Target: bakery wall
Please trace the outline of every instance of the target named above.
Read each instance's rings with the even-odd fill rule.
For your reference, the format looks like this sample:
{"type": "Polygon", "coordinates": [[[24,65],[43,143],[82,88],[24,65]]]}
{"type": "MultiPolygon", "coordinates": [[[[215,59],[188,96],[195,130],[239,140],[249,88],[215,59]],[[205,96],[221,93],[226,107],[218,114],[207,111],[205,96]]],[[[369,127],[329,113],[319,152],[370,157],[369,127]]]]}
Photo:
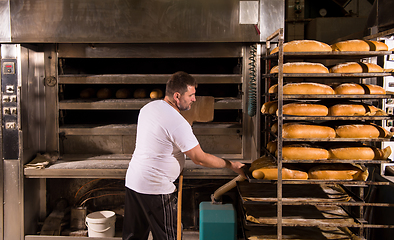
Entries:
{"type": "Polygon", "coordinates": [[[312,39],[328,43],[330,44],[338,41],[341,39],[354,39],[363,37],[366,27],[367,20],[373,6],[371,1],[366,0],[348,1],[333,1],[329,0],[323,1],[301,0],[286,0],[286,32],[285,37],[287,41],[305,39],[312,39]]]}

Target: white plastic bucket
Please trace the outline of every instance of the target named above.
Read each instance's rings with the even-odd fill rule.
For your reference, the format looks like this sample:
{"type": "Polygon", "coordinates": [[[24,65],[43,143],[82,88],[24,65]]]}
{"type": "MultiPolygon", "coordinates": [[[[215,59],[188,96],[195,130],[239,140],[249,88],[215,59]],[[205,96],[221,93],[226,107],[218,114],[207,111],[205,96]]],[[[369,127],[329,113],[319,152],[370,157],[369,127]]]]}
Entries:
{"type": "Polygon", "coordinates": [[[115,225],[116,217],[115,212],[111,211],[97,211],[99,212],[94,212],[87,215],[86,218],[86,225],[88,228],[88,236],[91,237],[114,237],[115,233],[115,225]]]}

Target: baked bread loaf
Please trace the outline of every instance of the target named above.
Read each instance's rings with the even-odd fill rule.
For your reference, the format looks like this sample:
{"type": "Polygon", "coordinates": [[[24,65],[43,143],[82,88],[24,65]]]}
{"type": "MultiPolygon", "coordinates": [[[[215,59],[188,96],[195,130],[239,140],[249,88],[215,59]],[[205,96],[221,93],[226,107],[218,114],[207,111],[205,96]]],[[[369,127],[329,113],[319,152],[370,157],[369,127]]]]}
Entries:
{"type": "MultiPolygon", "coordinates": [[[[308,82],[302,82],[298,83],[288,83],[283,86],[283,94],[331,94],[335,94],[335,91],[329,86],[325,84],[308,82]]],[[[278,91],[277,84],[275,84],[269,89],[269,93],[275,93],[278,91]]]]}
{"type": "Polygon", "coordinates": [[[379,109],[374,106],[361,103],[344,103],[340,104],[337,104],[332,106],[328,108],[328,116],[363,116],[368,115],[372,116],[381,115],[386,115],[383,110],[379,109]]]}
{"type": "MultiPolygon", "coordinates": [[[[290,122],[292,123],[285,123],[283,124],[282,135],[283,138],[335,138],[336,134],[334,129],[330,127],[311,124],[305,123],[296,123],[290,122]]],[[[275,125],[270,129],[276,131],[277,133],[277,126],[275,129],[275,125]]]]}
{"type": "Polygon", "coordinates": [[[122,89],[118,89],[115,94],[116,98],[120,99],[124,99],[129,98],[131,94],[130,90],[125,88],[120,88],[122,89]]]}
{"type": "Polygon", "coordinates": [[[264,114],[275,114],[278,108],[278,104],[277,101],[270,101],[268,102],[267,102],[262,105],[261,112],[264,114]]]}
{"type": "MultiPolygon", "coordinates": [[[[283,73],[329,73],[329,71],[327,67],[320,63],[302,62],[291,62],[283,64],[283,73]]],[[[270,73],[278,73],[279,69],[279,67],[278,66],[274,66],[270,71],[270,73]]]]}
{"type": "Polygon", "coordinates": [[[133,97],[136,98],[146,98],[146,90],[142,88],[139,88],[135,90],[133,94],[133,97]]]}
{"type": "MultiPolygon", "coordinates": [[[[284,146],[282,149],[282,158],[285,160],[323,160],[328,159],[329,155],[329,153],[326,149],[312,146],[299,144],[300,145],[292,145],[284,146]]],[[[276,156],[278,155],[278,151],[276,149],[276,156]]]]}
{"type": "Polygon", "coordinates": [[[336,127],[335,130],[337,137],[342,138],[384,138],[392,135],[386,130],[380,126],[375,124],[349,124],[347,125],[341,125],[336,127]]]}
{"type": "Polygon", "coordinates": [[[272,141],[268,142],[266,147],[268,151],[272,154],[276,154],[275,153],[277,149],[277,142],[275,141],[272,141]]]}
{"type": "Polygon", "coordinates": [[[349,164],[327,164],[323,165],[319,165],[311,168],[308,172],[308,179],[333,180],[352,180],[363,181],[367,180],[369,174],[367,168],[362,167],[349,164]]]}
{"type": "Polygon", "coordinates": [[[386,94],[386,92],[384,88],[380,86],[371,84],[366,84],[348,83],[343,83],[334,88],[335,94],[382,94],[386,94]]]}
{"type": "MultiPolygon", "coordinates": [[[[332,50],[330,46],[328,44],[314,40],[294,40],[283,44],[283,51],[286,52],[331,52],[332,50]]],[[[273,54],[279,51],[279,47],[275,47],[269,54],[273,54]]]]}
{"type": "Polygon", "coordinates": [[[369,44],[370,48],[370,51],[388,51],[388,47],[385,43],[378,41],[367,40],[365,41],[369,44]]]}
{"type": "MultiPolygon", "coordinates": [[[[252,176],[256,179],[271,180],[277,180],[278,178],[278,170],[276,165],[272,165],[274,166],[268,166],[257,169],[252,172],[252,176]]],[[[282,179],[288,179],[286,180],[292,179],[297,180],[304,180],[308,179],[308,174],[307,172],[293,169],[285,168],[287,167],[282,167],[282,179]]]]}
{"type": "Polygon", "coordinates": [[[327,116],[328,112],[328,108],[325,106],[320,104],[302,103],[291,103],[283,105],[283,114],[289,115],[310,116],[327,116]]]}
{"type": "MultiPolygon", "coordinates": [[[[271,158],[267,156],[263,156],[258,159],[252,162],[251,166],[249,169],[250,172],[252,172],[252,176],[257,179],[272,180],[277,180],[278,178],[278,172],[277,165],[273,162],[271,158]]],[[[308,174],[307,172],[298,170],[292,167],[286,166],[282,166],[282,179],[302,179],[306,180],[308,178],[308,174]]]]}
{"type": "Polygon", "coordinates": [[[352,62],[345,62],[347,63],[342,63],[338,64],[331,68],[330,67],[330,72],[333,73],[376,73],[383,72],[383,70],[379,65],[372,63],[352,62]]]}
{"type": "Polygon", "coordinates": [[[159,99],[163,97],[163,93],[161,89],[153,89],[150,93],[150,98],[153,99],[159,99]]]}
{"type": "Polygon", "coordinates": [[[340,52],[349,51],[370,51],[370,47],[368,43],[366,41],[362,40],[348,40],[344,41],[341,41],[331,45],[332,51],[342,51],[340,52]]]}
{"type": "Polygon", "coordinates": [[[95,89],[91,88],[87,88],[83,89],[80,93],[80,97],[84,99],[87,99],[96,97],[96,93],[95,89]]]}
{"type": "Polygon", "coordinates": [[[386,148],[382,150],[378,148],[372,146],[368,146],[362,145],[364,146],[357,146],[337,147],[333,147],[328,150],[329,154],[329,159],[352,160],[385,160],[390,156],[391,152],[391,148],[389,147],[386,148]]]}
{"type": "Polygon", "coordinates": [[[96,94],[97,96],[97,98],[102,99],[106,99],[111,98],[112,94],[112,91],[108,88],[102,88],[98,90],[96,94]]]}
{"type": "Polygon", "coordinates": [[[273,85],[269,88],[268,93],[277,93],[278,91],[278,84],[275,84],[273,85]]]}

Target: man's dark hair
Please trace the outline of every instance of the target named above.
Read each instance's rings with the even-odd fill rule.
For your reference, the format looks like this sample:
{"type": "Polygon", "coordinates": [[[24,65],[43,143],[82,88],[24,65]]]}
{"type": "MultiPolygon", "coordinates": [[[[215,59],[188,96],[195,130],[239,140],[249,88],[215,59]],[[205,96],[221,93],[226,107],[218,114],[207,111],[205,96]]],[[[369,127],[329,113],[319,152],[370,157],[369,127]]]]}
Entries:
{"type": "Polygon", "coordinates": [[[192,86],[196,88],[197,88],[197,83],[195,79],[190,75],[187,73],[182,71],[178,71],[171,75],[171,76],[167,82],[166,87],[166,96],[172,97],[175,92],[180,92],[178,93],[183,94],[187,91],[188,86],[192,86]]]}

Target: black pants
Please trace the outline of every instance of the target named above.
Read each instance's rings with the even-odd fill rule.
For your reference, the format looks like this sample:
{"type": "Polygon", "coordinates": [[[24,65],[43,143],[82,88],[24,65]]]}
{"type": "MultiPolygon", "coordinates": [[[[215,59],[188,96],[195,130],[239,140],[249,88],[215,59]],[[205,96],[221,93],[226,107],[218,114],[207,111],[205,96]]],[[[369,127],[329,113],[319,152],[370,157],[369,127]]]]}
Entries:
{"type": "Polygon", "coordinates": [[[167,194],[161,194],[157,195],[143,194],[138,193],[126,187],[125,208],[122,239],[125,240],[147,240],[150,232],[152,232],[153,240],[177,240],[177,193],[167,194]]]}

